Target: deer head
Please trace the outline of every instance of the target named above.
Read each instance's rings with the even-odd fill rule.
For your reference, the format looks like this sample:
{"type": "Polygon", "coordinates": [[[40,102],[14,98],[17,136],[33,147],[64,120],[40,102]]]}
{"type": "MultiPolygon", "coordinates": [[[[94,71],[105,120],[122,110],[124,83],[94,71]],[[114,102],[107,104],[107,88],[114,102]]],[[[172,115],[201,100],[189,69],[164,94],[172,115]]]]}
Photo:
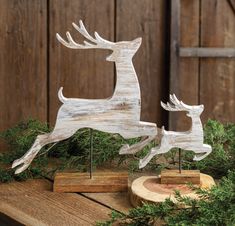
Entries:
{"type": "Polygon", "coordinates": [[[112,42],[104,39],[96,32],[94,32],[94,37],[91,36],[87,31],[82,21],[80,19],[79,24],[79,26],[74,23],[72,23],[73,27],[88,40],[89,40],[89,42],[85,40],[82,45],[74,41],[70,33],[66,31],[67,40],[69,41],[65,41],[57,32],[56,36],[59,42],[60,42],[64,45],[69,48],[76,49],[94,49],[98,48],[103,49],[108,49],[113,51],[114,52],[105,59],[108,61],[115,61],[121,58],[125,58],[125,59],[129,58],[131,60],[134,55],[140,46],[142,41],[142,38],[138,38],[131,41],[112,42]]]}
{"type": "Polygon", "coordinates": [[[161,106],[166,110],[171,111],[185,111],[189,112],[187,114],[188,117],[198,116],[202,113],[204,109],[204,105],[197,105],[191,106],[186,104],[181,101],[179,101],[175,95],[175,94],[171,95],[170,94],[170,99],[171,103],[163,104],[165,103],[161,102],[161,106]]]}

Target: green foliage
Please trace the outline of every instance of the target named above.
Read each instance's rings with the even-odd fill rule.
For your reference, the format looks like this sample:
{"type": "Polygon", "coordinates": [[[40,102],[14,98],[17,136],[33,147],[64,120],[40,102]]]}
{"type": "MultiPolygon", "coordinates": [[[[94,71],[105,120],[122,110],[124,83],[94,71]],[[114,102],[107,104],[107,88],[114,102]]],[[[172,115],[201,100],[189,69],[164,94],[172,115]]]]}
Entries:
{"type": "MultiPolygon", "coordinates": [[[[189,169],[198,169],[211,175],[216,178],[226,175],[227,171],[235,169],[235,124],[228,124],[224,125],[214,120],[208,120],[204,128],[205,136],[205,143],[212,145],[213,149],[212,153],[202,161],[194,162],[192,160],[194,153],[184,152],[183,161],[183,167],[189,169]]],[[[61,169],[68,168],[72,168],[77,170],[86,171],[88,167],[89,161],[90,129],[82,129],[69,139],[55,144],[44,147],[34,161],[34,165],[29,168],[25,177],[38,176],[38,172],[45,174],[49,158],[54,158],[59,160],[57,168],[61,169]],[[32,169],[34,173],[29,173],[32,169]]],[[[124,143],[133,144],[140,140],[138,138],[126,140],[116,134],[109,134],[97,131],[93,131],[94,141],[94,154],[93,163],[95,167],[107,162],[120,164],[125,163],[128,158],[128,167],[131,172],[138,170],[138,160],[147,154],[151,147],[157,145],[153,142],[141,152],[134,155],[129,155],[119,156],[118,151],[124,143]]],[[[9,166],[14,160],[22,156],[31,146],[37,135],[51,131],[47,124],[39,122],[38,120],[30,119],[28,121],[22,122],[12,128],[0,133],[0,138],[4,139],[8,145],[10,150],[6,152],[0,153],[0,164],[9,166]]],[[[0,181],[9,181],[15,178],[10,175],[13,175],[11,170],[4,170],[2,166],[0,177],[0,181]]],[[[164,156],[172,164],[177,164],[176,156],[178,151],[172,150],[164,156]]],[[[148,169],[159,171],[160,168],[164,167],[163,163],[156,164],[157,155],[148,165],[148,169]]]]}
{"type": "MultiPolygon", "coordinates": [[[[214,187],[209,191],[197,189],[197,193],[201,196],[201,200],[195,200],[183,197],[176,191],[176,196],[179,203],[175,204],[169,199],[159,205],[151,204],[145,204],[141,207],[132,209],[128,214],[113,212],[110,220],[104,223],[99,223],[99,225],[112,225],[116,223],[120,225],[153,225],[160,221],[167,225],[235,225],[235,124],[222,124],[213,120],[208,120],[204,128],[205,134],[205,143],[212,145],[213,149],[212,153],[202,161],[196,162],[192,162],[194,153],[184,152],[183,161],[183,167],[190,169],[199,169],[217,178],[225,175],[229,172],[228,176],[223,178],[218,186],[214,187]],[[186,209],[181,207],[186,205],[186,209]]],[[[10,166],[14,160],[22,156],[31,146],[37,135],[51,131],[47,124],[35,120],[31,119],[25,122],[22,122],[0,134],[0,138],[6,141],[10,149],[0,154],[0,182],[9,182],[13,180],[24,180],[30,178],[36,178],[42,176],[46,176],[58,169],[71,168],[78,170],[85,171],[89,165],[90,129],[85,129],[79,130],[76,134],[69,139],[55,144],[44,147],[28,169],[19,175],[15,175],[10,166]],[[50,159],[59,163],[54,167],[47,167],[50,159]]],[[[110,164],[119,164],[128,163],[128,167],[130,171],[134,171],[138,170],[138,160],[147,154],[151,147],[157,144],[153,142],[141,152],[134,155],[129,155],[120,156],[118,153],[119,148],[124,144],[134,144],[140,140],[136,139],[125,140],[120,136],[116,134],[109,134],[97,131],[93,131],[94,141],[94,165],[98,166],[108,162],[110,164]]],[[[176,155],[178,150],[173,150],[164,156],[173,164],[177,163],[176,155]]],[[[165,165],[156,164],[156,156],[147,166],[153,170],[158,170],[165,165]]]]}
{"type": "MultiPolygon", "coordinates": [[[[0,182],[8,182],[14,180],[20,180],[37,177],[41,174],[45,176],[58,170],[66,169],[70,168],[81,171],[86,171],[89,165],[90,132],[90,129],[85,128],[80,130],[73,136],[69,139],[53,144],[48,145],[41,150],[34,160],[32,165],[25,171],[19,175],[14,175],[13,171],[10,166],[14,160],[21,157],[32,145],[37,135],[50,132],[51,130],[48,125],[37,120],[29,119],[28,121],[22,122],[11,128],[1,133],[0,134],[0,138],[4,140],[8,145],[8,150],[0,154],[0,165],[1,169],[0,174],[0,182]],[[56,166],[50,167],[50,172],[48,172],[48,162],[53,158],[53,162],[57,162],[56,166]]],[[[106,163],[119,165],[128,162],[129,166],[128,168],[132,171],[138,170],[138,161],[140,157],[143,157],[143,154],[147,154],[153,143],[144,149],[143,152],[136,155],[125,155],[121,156],[118,152],[122,145],[127,143],[130,145],[135,143],[140,140],[139,138],[126,140],[117,134],[109,134],[98,131],[93,131],[93,140],[94,150],[93,165],[98,166],[106,163]]],[[[149,168],[157,168],[156,164],[150,164],[149,168]]]]}
{"type": "Polygon", "coordinates": [[[5,131],[0,134],[0,138],[4,139],[7,144],[8,144],[10,151],[4,153],[0,153],[0,161],[6,164],[10,163],[14,160],[20,157],[24,154],[27,149],[29,149],[38,134],[50,132],[48,127],[47,124],[39,122],[39,121],[31,119],[29,119],[29,120],[25,122],[21,122],[17,125],[5,131]]]}
{"type": "MultiPolygon", "coordinates": [[[[143,204],[143,206],[132,209],[128,214],[117,214],[112,215],[111,220],[104,223],[99,223],[100,226],[111,225],[128,225],[132,226],[147,225],[152,225],[185,226],[191,225],[196,226],[224,226],[222,225],[230,226],[235,225],[235,124],[226,124],[224,125],[214,120],[208,120],[204,128],[205,136],[205,143],[210,144],[214,150],[212,152],[208,157],[201,161],[197,162],[192,161],[194,154],[193,152],[184,151],[183,158],[184,162],[183,167],[187,169],[198,169],[215,177],[219,178],[228,174],[228,176],[222,178],[219,185],[214,187],[210,190],[195,189],[201,199],[197,200],[191,199],[183,196],[178,192],[176,192],[177,204],[168,199],[164,202],[158,205],[154,204],[143,204]]],[[[165,155],[166,159],[174,165],[177,161],[177,149],[175,149],[165,155]]]]}
{"type": "Polygon", "coordinates": [[[13,169],[11,169],[10,164],[16,159],[22,156],[25,152],[25,150],[29,149],[31,145],[35,139],[38,134],[49,132],[49,129],[47,125],[36,120],[30,119],[25,122],[21,122],[16,126],[9,129],[5,131],[0,134],[0,138],[4,140],[10,149],[1,153],[0,154],[0,182],[9,182],[13,180],[22,181],[20,180],[25,180],[29,178],[37,178],[44,173],[46,166],[48,162],[47,156],[41,156],[36,159],[33,166],[31,166],[24,172],[16,176],[13,169]]]}
{"type": "Polygon", "coordinates": [[[203,142],[212,145],[212,153],[206,158],[198,162],[194,162],[190,161],[192,158],[193,153],[186,152],[184,157],[185,162],[183,166],[185,168],[194,169],[198,169],[216,178],[219,178],[227,174],[228,170],[235,170],[235,124],[226,124],[224,125],[214,120],[210,120],[205,124],[204,131],[204,135],[205,141],[203,142]]]}
{"type": "Polygon", "coordinates": [[[230,226],[235,225],[235,171],[230,171],[227,177],[223,177],[219,185],[214,187],[210,190],[205,190],[197,188],[194,188],[201,199],[197,199],[197,200],[183,196],[177,191],[175,193],[177,204],[168,199],[164,202],[159,204],[143,204],[143,206],[131,209],[128,214],[119,213],[113,212],[110,220],[106,222],[96,224],[100,226],[117,225],[137,226],[148,225],[148,226],[162,224],[160,225],[177,226],[226,226],[230,226]]]}
{"type": "MultiPolygon", "coordinates": [[[[41,150],[39,155],[35,159],[27,171],[25,176],[14,176],[11,169],[5,169],[3,166],[9,167],[12,162],[23,155],[31,146],[37,135],[50,132],[51,130],[46,124],[30,118],[28,121],[22,122],[12,128],[0,133],[0,137],[8,144],[9,150],[0,154],[0,163],[1,167],[0,180],[5,182],[10,181],[19,177],[27,178],[36,177],[41,174],[47,175],[47,168],[50,157],[59,161],[56,168],[50,170],[53,172],[58,169],[71,168],[82,171],[86,171],[89,165],[90,129],[82,129],[69,139],[60,142],[53,145],[48,145],[41,150]]],[[[224,125],[214,120],[208,120],[204,128],[205,134],[205,143],[212,145],[213,149],[212,153],[202,161],[196,162],[192,161],[194,153],[184,152],[183,161],[183,167],[186,169],[198,169],[211,175],[216,178],[226,175],[227,171],[235,169],[235,124],[228,124],[224,125]]],[[[125,155],[121,156],[117,153],[121,146],[127,143],[131,145],[139,141],[139,138],[126,140],[116,134],[109,134],[98,131],[93,131],[94,141],[94,155],[93,162],[94,166],[98,166],[107,163],[115,164],[119,165],[124,163],[128,163],[128,169],[132,172],[138,170],[138,160],[146,155],[152,146],[157,145],[153,142],[142,151],[134,155],[125,155]]],[[[148,165],[148,169],[157,171],[168,165],[161,163],[157,164],[156,161],[160,156],[156,156],[148,165]]],[[[177,150],[175,149],[164,155],[169,164],[177,164],[177,150]]]]}

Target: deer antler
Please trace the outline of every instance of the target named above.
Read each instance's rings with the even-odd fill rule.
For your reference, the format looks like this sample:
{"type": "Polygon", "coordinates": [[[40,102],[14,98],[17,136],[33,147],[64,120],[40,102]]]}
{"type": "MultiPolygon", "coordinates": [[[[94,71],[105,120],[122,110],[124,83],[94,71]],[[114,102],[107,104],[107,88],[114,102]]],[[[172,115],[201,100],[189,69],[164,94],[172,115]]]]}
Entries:
{"type": "Polygon", "coordinates": [[[95,38],[92,37],[87,31],[82,21],[80,19],[79,24],[81,26],[79,26],[74,23],[72,23],[73,27],[81,34],[87,39],[91,42],[84,41],[84,44],[80,44],[75,42],[72,37],[69,31],[66,32],[67,40],[69,41],[65,41],[57,32],[56,36],[59,42],[60,42],[64,45],[69,48],[76,49],[87,49],[96,48],[113,49],[113,47],[115,44],[115,43],[104,39],[96,32],[94,32],[94,34],[95,38]]]}
{"type": "Polygon", "coordinates": [[[171,103],[163,104],[165,103],[161,102],[161,106],[166,110],[171,111],[189,111],[193,109],[193,107],[185,104],[181,101],[179,101],[175,95],[175,94],[171,95],[170,94],[170,99],[171,103]]]}

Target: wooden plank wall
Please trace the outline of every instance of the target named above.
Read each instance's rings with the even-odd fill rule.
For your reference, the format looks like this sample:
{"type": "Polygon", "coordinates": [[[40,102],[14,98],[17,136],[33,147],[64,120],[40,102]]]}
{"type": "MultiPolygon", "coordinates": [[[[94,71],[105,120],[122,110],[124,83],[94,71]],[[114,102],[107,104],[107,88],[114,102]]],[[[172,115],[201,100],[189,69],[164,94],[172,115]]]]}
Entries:
{"type": "Polygon", "coordinates": [[[55,36],[56,32],[66,39],[65,33],[69,30],[73,38],[81,43],[84,39],[72,26],[72,22],[78,22],[80,18],[83,20],[84,24],[92,36],[95,30],[96,31],[107,40],[114,41],[114,1],[106,0],[75,0],[71,1],[63,0],[54,0],[50,2],[50,48],[49,81],[49,114],[50,124],[54,125],[57,112],[61,104],[58,99],[57,94],[58,90],[62,85],[64,88],[63,92],[66,97],[95,98],[107,98],[112,95],[112,93],[114,86],[114,66],[112,63],[105,61],[106,56],[111,52],[107,50],[76,50],[68,49],[58,42],[55,36]]]}
{"type": "MultiPolygon", "coordinates": [[[[235,58],[231,59],[227,58],[219,58],[209,59],[200,59],[200,92],[199,94],[200,102],[206,103],[206,108],[202,118],[205,120],[209,117],[218,119],[223,122],[231,121],[235,122],[235,58]]],[[[203,0],[201,3],[201,34],[200,45],[203,47],[230,47],[235,48],[235,14],[228,2],[228,1],[203,0]]]]}
{"type": "Polygon", "coordinates": [[[0,84],[0,129],[1,131],[16,123],[23,118],[34,117],[46,122],[47,119],[47,37],[47,7],[46,0],[34,1],[23,0],[19,1],[15,0],[0,0],[0,84]]]}
{"type": "MultiPolygon", "coordinates": [[[[157,122],[158,126],[167,125],[167,112],[162,110],[159,103],[161,99],[167,99],[169,88],[169,58],[168,48],[169,30],[168,23],[170,19],[167,9],[170,1],[160,0],[135,0],[133,5],[133,0],[32,0],[0,0],[1,5],[0,11],[0,127],[1,131],[30,116],[44,121],[48,120],[53,127],[56,114],[60,104],[57,97],[57,92],[60,86],[64,86],[64,95],[70,97],[95,98],[103,98],[111,96],[115,83],[115,69],[113,64],[104,60],[109,51],[103,50],[68,50],[55,40],[55,33],[59,32],[64,38],[67,30],[71,31],[76,40],[81,41],[82,37],[73,30],[71,22],[82,19],[90,32],[97,31],[105,38],[114,41],[131,40],[139,36],[143,36],[142,46],[133,59],[140,82],[142,93],[142,119],[146,121],[157,122]]],[[[180,63],[179,97],[189,104],[205,103],[204,121],[209,117],[225,121],[235,121],[235,59],[213,59],[183,58],[180,63]]],[[[235,17],[234,12],[227,1],[209,0],[181,0],[181,47],[235,47],[235,17]]],[[[179,114],[176,123],[177,128],[186,129],[190,123],[184,114],[179,114]]]]}
{"type": "MultiPolygon", "coordinates": [[[[201,103],[205,105],[205,109],[202,115],[202,118],[204,122],[209,118],[216,119],[225,122],[235,122],[235,59],[223,58],[180,58],[179,95],[186,103],[193,104],[201,103]]],[[[181,47],[228,47],[235,48],[235,15],[233,10],[228,1],[210,0],[193,0],[189,1],[185,0],[181,0],[181,26],[180,30],[181,38],[181,47]]],[[[178,115],[175,121],[175,128],[183,130],[189,128],[191,122],[185,115],[185,113],[173,113],[178,115]]]]}
{"type": "MultiPolygon", "coordinates": [[[[192,1],[185,0],[181,0],[181,5],[180,9],[181,13],[180,18],[180,47],[199,47],[199,42],[199,10],[200,0],[190,0],[192,1]]],[[[192,104],[197,104],[199,101],[198,97],[199,87],[198,83],[199,83],[199,58],[181,58],[179,66],[179,85],[178,83],[179,91],[179,98],[183,100],[185,103],[192,104]]],[[[174,129],[187,129],[190,125],[191,122],[189,117],[186,117],[185,112],[172,112],[172,116],[174,120],[174,129]]]]}
{"type": "Polygon", "coordinates": [[[65,37],[65,32],[69,29],[76,41],[84,41],[83,37],[73,29],[72,23],[82,19],[90,34],[97,30],[105,39],[113,41],[131,40],[142,35],[143,41],[141,48],[134,58],[134,62],[141,84],[143,102],[142,119],[163,125],[164,116],[159,105],[160,99],[167,94],[166,84],[167,78],[164,73],[165,44],[165,0],[137,0],[134,5],[132,0],[115,0],[41,0],[31,1],[1,0],[1,14],[0,27],[1,31],[0,44],[2,52],[0,60],[1,93],[0,108],[4,109],[0,114],[0,131],[1,131],[30,116],[44,121],[48,120],[53,127],[58,108],[61,104],[58,99],[57,94],[59,87],[64,86],[64,95],[68,97],[95,98],[106,98],[112,95],[115,84],[115,69],[113,63],[104,61],[110,50],[75,50],[67,49],[58,42],[55,37],[56,31],[65,37]]]}
{"type": "Polygon", "coordinates": [[[133,0],[118,0],[116,8],[116,24],[117,28],[116,33],[116,40],[119,41],[127,39],[128,40],[134,39],[136,37],[141,37],[143,38],[141,47],[134,58],[134,64],[139,79],[142,97],[142,119],[146,121],[155,122],[160,126],[167,122],[164,117],[164,115],[159,102],[168,94],[168,85],[167,83],[168,79],[165,73],[165,61],[166,39],[164,29],[167,29],[166,24],[165,17],[166,1],[152,0],[135,0],[135,4],[133,4],[133,0]]]}

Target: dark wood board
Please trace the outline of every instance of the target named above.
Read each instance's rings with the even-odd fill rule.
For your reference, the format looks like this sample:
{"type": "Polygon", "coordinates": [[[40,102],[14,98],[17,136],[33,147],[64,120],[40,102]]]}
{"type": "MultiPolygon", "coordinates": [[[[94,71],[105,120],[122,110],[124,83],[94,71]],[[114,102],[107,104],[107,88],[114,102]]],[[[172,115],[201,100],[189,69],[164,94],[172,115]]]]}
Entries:
{"type": "Polygon", "coordinates": [[[0,58],[0,110],[0,131],[4,130],[14,125],[23,119],[26,119],[30,117],[37,118],[43,121],[47,121],[47,53],[46,49],[47,45],[47,37],[46,33],[47,25],[47,0],[33,1],[23,0],[19,1],[11,0],[1,0],[0,15],[1,15],[0,24],[0,47],[1,51],[0,58]]]}
{"type": "MultiPolygon", "coordinates": [[[[204,122],[210,117],[222,121],[222,122],[235,121],[235,59],[221,58],[201,58],[200,73],[200,102],[205,104],[205,110],[203,114],[203,120],[204,122]]],[[[201,15],[201,47],[221,47],[234,48],[235,44],[235,15],[227,1],[202,0],[201,15]]]]}
{"type": "Polygon", "coordinates": [[[102,221],[109,218],[108,214],[112,213],[110,209],[96,202],[92,201],[81,195],[73,193],[56,193],[52,192],[52,185],[49,181],[43,180],[29,180],[26,182],[15,182],[7,184],[0,184],[0,211],[11,218],[23,224],[32,226],[39,225],[63,226],[64,225],[93,225],[98,221],[102,221]]]}
{"type": "Polygon", "coordinates": [[[127,192],[118,192],[116,193],[83,193],[84,196],[89,198],[106,206],[108,205],[111,208],[115,210],[120,212],[127,213],[129,212],[130,208],[132,208],[131,204],[129,200],[129,196],[127,192]]]}
{"type": "Polygon", "coordinates": [[[181,49],[180,47],[180,56],[183,57],[207,57],[226,58],[234,58],[235,56],[235,48],[216,48],[212,47],[208,48],[204,47],[205,48],[201,47],[192,48],[186,47],[187,48],[182,47],[181,49]]]}
{"type": "Polygon", "coordinates": [[[158,126],[166,124],[166,118],[167,114],[163,112],[160,105],[160,101],[167,95],[168,91],[167,77],[164,72],[164,65],[166,45],[165,36],[166,23],[165,18],[166,1],[160,0],[149,0],[145,1],[139,0],[134,1],[130,0],[118,0],[116,7],[116,41],[127,40],[131,40],[137,37],[142,37],[142,45],[134,57],[134,65],[139,79],[142,96],[142,117],[141,115],[142,120],[153,122],[157,122],[158,126]]]}
{"type": "Polygon", "coordinates": [[[104,38],[112,41],[114,38],[114,1],[106,0],[78,0],[74,1],[60,0],[55,0],[50,2],[50,6],[49,10],[50,14],[50,69],[49,67],[50,75],[49,112],[50,116],[50,124],[54,126],[56,114],[61,104],[58,99],[57,94],[60,87],[63,86],[64,88],[63,92],[66,97],[87,98],[92,98],[96,99],[103,98],[107,98],[112,95],[114,84],[114,70],[113,63],[105,61],[105,59],[111,52],[107,50],[77,50],[69,49],[61,45],[56,39],[56,31],[63,37],[66,37],[65,32],[70,30],[74,40],[82,42],[84,39],[72,26],[72,22],[78,23],[80,19],[83,20],[84,24],[89,32],[93,35],[95,30],[104,38]]]}
{"type": "Polygon", "coordinates": [[[231,7],[235,15],[235,0],[227,0],[231,7]]]}
{"type": "MultiPolygon", "coordinates": [[[[198,104],[198,97],[199,87],[198,83],[199,79],[199,59],[190,58],[180,58],[179,61],[179,75],[173,74],[178,77],[172,80],[172,87],[170,91],[178,93],[178,98],[182,100],[188,104],[198,104]]],[[[199,20],[200,14],[199,16],[200,0],[193,0],[189,1],[185,0],[180,0],[180,22],[178,27],[180,34],[180,40],[179,47],[199,47],[199,20]]],[[[171,129],[184,130],[189,129],[191,123],[190,119],[186,116],[185,112],[170,112],[169,124],[171,129]]],[[[174,27],[173,31],[178,29],[174,27]]]]}

